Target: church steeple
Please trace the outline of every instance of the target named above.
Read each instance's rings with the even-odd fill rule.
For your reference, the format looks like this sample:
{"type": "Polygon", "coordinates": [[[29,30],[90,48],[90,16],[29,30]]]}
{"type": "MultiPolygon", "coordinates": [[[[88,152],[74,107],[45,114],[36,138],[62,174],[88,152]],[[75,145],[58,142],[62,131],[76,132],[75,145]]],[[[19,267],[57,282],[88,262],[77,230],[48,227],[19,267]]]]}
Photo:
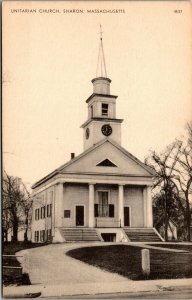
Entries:
{"type": "Polygon", "coordinates": [[[110,85],[111,81],[107,76],[106,64],[105,59],[103,44],[103,40],[102,35],[103,33],[101,25],[100,26],[100,40],[98,57],[96,73],[96,79],[95,77],[92,81],[93,85],[93,93],[106,94],[110,94],[110,85]]]}
{"type": "Polygon", "coordinates": [[[100,25],[100,38],[99,51],[97,64],[96,77],[96,78],[99,77],[105,77],[105,78],[107,77],[107,73],[105,59],[103,46],[102,35],[103,33],[101,23],[100,25]]]}
{"type": "Polygon", "coordinates": [[[84,150],[92,146],[104,138],[109,137],[121,145],[121,124],[123,120],[116,118],[116,100],[117,96],[110,94],[110,86],[111,80],[107,76],[106,66],[103,46],[102,29],[100,24],[100,39],[99,52],[97,64],[96,78],[92,79],[93,87],[93,94],[85,101],[88,105],[88,120],[81,126],[84,130],[84,150]]]}

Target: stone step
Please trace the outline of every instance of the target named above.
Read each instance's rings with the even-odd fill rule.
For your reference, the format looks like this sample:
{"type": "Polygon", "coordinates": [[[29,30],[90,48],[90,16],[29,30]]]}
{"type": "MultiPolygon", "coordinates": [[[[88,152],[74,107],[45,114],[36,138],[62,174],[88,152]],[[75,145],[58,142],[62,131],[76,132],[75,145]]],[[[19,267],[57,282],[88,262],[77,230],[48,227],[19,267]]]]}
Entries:
{"type": "Polygon", "coordinates": [[[94,229],[84,228],[62,228],[61,227],[60,232],[64,237],[66,241],[99,241],[101,240],[97,233],[98,232],[94,229]]]}
{"type": "Polygon", "coordinates": [[[161,241],[160,237],[157,234],[154,230],[153,228],[125,228],[124,231],[129,239],[130,241],[139,242],[145,241],[149,242],[154,241],[161,241]]]}

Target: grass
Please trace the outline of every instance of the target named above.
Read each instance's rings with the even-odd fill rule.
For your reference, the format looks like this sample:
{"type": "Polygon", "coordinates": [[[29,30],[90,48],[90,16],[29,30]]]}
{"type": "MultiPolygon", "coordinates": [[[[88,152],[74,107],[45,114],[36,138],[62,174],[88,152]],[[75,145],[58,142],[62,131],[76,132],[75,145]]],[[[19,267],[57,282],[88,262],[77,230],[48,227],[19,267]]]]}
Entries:
{"type": "Polygon", "coordinates": [[[111,272],[119,274],[133,280],[154,279],[182,278],[192,277],[192,254],[184,252],[180,253],[173,252],[163,251],[159,249],[150,249],[151,272],[149,276],[145,276],[142,274],[141,263],[141,247],[124,245],[111,245],[107,246],[101,246],[87,247],[76,249],[71,250],[67,252],[67,255],[80,260],[84,262],[89,264],[111,272]]]}
{"type": "MultiPolygon", "coordinates": [[[[29,277],[28,274],[21,274],[21,272],[17,269],[13,270],[13,269],[9,271],[7,270],[3,270],[3,284],[6,285],[16,284],[17,285],[29,285],[30,283],[29,277]]],[[[17,252],[21,250],[33,248],[43,246],[44,244],[35,243],[27,242],[4,242],[2,246],[2,251],[3,255],[16,255],[16,251],[17,252]]],[[[19,267],[21,266],[19,262],[16,258],[17,257],[3,257],[3,266],[10,266],[19,267]]]]}
{"type": "Polygon", "coordinates": [[[149,245],[162,248],[166,248],[180,250],[187,251],[192,253],[192,243],[191,245],[179,244],[169,244],[164,243],[160,244],[147,244],[149,245]]]}

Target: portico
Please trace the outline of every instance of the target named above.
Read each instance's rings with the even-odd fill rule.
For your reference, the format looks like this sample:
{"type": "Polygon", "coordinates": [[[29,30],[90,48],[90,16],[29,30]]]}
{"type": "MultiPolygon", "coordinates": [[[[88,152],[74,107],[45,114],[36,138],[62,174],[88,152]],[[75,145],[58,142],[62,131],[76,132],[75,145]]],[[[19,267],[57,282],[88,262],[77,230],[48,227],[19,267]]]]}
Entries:
{"type": "MultiPolygon", "coordinates": [[[[134,212],[133,207],[138,206],[142,203],[143,211],[143,223],[138,224],[139,226],[152,227],[152,211],[151,190],[149,182],[136,182],[130,179],[125,184],[125,180],[120,181],[116,179],[110,180],[108,177],[107,184],[101,177],[89,180],[89,183],[82,175],[78,175],[79,178],[68,178],[56,179],[55,182],[46,185],[47,189],[49,189],[54,186],[55,196],[53,201],[55,202],[53,206],[55,209],[55,213],[57,217],[55,220],[56,227],[62,227],[66,222],[64,214],[64,210],[70,210],[72,215],[73,213],[72,204],[76,205],[85,203],[86,207],[86,222],[83,226],[92,228],[97,227],[122,227],[127,226],[124,221],[124,216],[125,214],[124,207],[129,207],[130,221],[129,227],[131,225],[133,216],[130,214],[134,212]],[[134,199],[133,192],[132,190],[142,192],[139,195],[139,203],[138,199],[134,199]],[[73,192],[73,203],[69,202],[70,197],[69,192],[72,188],[73,192]],[[98,197],[107,197],[103,200],[98,197]],[[76,188],[78,192],[74,192],[76,188]]],[[[67,225],[71,227],[76,226],[75,219],[67,225]]],[[[43,190],[39,189],[39,193],[43,190]]]]}

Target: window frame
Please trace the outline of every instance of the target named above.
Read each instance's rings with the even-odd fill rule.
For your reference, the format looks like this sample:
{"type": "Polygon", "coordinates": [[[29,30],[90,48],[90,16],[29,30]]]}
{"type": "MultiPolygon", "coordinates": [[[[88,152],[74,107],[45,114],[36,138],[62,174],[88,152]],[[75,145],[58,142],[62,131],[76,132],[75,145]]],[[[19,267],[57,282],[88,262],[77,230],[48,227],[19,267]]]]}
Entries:
{"type": "Polygon", "coordinates": [[[35,242],[39,242],[39,231],[35,231],[35,242]]]}
{"type": "Polygon", "coordinates": [[[101,103],[101,115],[103,116],[107,116],[108,118],[109,110],[109,104],[107,103],[101,103]]]}
{"type": "Polygon", "coordinates": [[[98,212],[98,217],[105,218],[109,217],[109,212],[110,196],[110,190],[97,190],[97,196],[98,212]],[[100,205],[99,200],[99,194],[101,192],[103,193],[106,192],[108,193],[107,205],[100,205]],[[106,216],[104,212],[104,207],[107,207],[107,211],[106,216]],[[102,213],[99,212],[103,211],[102,212],[102,213]]]}

